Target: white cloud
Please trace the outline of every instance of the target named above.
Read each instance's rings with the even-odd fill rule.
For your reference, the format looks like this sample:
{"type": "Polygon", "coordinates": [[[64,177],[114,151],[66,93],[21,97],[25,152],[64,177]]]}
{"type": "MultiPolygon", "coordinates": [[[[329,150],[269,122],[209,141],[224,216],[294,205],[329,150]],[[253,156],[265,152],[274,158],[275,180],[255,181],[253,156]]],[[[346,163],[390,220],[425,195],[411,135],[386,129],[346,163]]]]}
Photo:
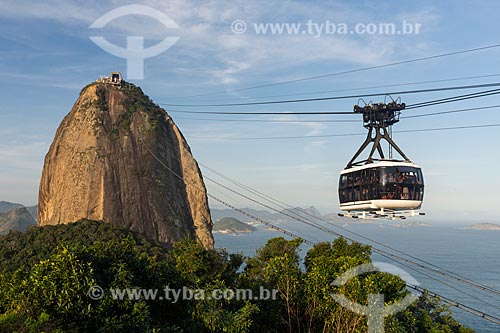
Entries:
{"type": "MultiPolygon", "coordinates": [[[[333,35],[316,38],[309,35],[298,35],[262,36],[251,32],[241,35],[231,34],[230,25],[233,20],[242,19],[246,21],[250,31],[253,23],[267,22],[274,23],[298,23],[305,24],[310,18],[320,23],[325,20],[351,23],[370,22],[376,19],[361,12],[356,7],[326,3],[305,3],[297,1],[290,1],[275,3],[260,1],[251,2],[240,0],[233,1],[230,5],[224,1],[206,1],[201,4],[193,0],[174,0],[170,1],[148,0],[141,3],[164,12],[180,26],[178,33],[181,38],[176,45],[161,56],[174,65],[167,68],[171,74],[173,66],[180,72],[195,71],[198,77],[202,77],[205,84],[220,84],[232,86],[255,77],[259,78],[275,73],[281,73],[273,81],[292,79],[305,76],[303,72],[292,70],[303,65],[325,62],[326,67],[338,64],[344,66],[369,65],[384,63],[397,58],[404,45],[413,45],[414,41],[411,37],[395,41],[393,36],[349,36],[333,35]],[[186,57],[197,61],[183,61],[186,57]]],[[[90,1],[81,2],[77,1],[49,0],[44,2],[34,1],[25,1],[7,4],[0,4],[0,16],[23,20],[30,19],[40,19],[51,20],[66,25],[84,24],[79,36],[87,38],[90,32],[87,26],[108,11],[125,4],[116,0],[104,2],[90,1]]],[[[163,38],[166,32],[142,17],[128,18],[125,24],[113,25],[112,30],[128,34],[140,32],[150,38],[163,38]]],[[[399,22],[404,19],[428,25],[437,20],[437,16],[430,8],[414,13],[396,12],[382,19],[399,22]]],[[[424,42],[411,47],[412,52],[418,52],[418,48],[424,49],[428,47],[424,42]]]]}
{"type": "Polygon", "coordinates": [[[102,6],[99,6],[97,2],[92,4],[89,3],[85,4],[82,2],[75,2],[60,0],[36,1],[10,1],[0,2],[0,16],[12,19],[36,19],[56,21],[66,23],[72,23],[91,22],[93,17],[97,18],[102,6]]]}

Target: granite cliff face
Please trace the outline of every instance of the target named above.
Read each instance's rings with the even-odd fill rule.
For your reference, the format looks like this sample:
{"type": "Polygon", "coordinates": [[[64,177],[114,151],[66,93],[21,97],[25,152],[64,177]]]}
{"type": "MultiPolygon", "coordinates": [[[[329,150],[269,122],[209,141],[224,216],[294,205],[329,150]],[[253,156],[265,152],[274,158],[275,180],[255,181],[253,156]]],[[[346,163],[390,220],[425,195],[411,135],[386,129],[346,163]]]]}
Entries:
{"type": "Polygon", "coordinates": [[[40,226],[74,222],[82,218],[100,220],[122,226],[141,233],[152,239],[169,244],[184,238],[197,238],[207,248],[213,247],[212,226],[205,187],[199,168],[184,137],[167,113],[145,96],[140,88],[126,83],[115,85],[103,83],[94,83],[84,88],[72,109],[59,126],[54,140],[46,156],[39,191],[38,221],[40,226]]]}

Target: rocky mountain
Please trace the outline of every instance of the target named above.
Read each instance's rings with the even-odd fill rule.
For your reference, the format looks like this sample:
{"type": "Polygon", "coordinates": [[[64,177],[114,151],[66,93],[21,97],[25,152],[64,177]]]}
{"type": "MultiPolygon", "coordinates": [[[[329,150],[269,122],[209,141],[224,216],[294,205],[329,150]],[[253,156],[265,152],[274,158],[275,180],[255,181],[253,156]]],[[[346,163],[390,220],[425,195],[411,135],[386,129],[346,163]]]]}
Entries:
{"type": "Polygon", "coordinates": [[[213,247],[212,226],[205,186],[199,168],[183,135],[168,114],[145,95],[139,87],[123,82],[117,85],[101,81],[89,85],[83,89],[70,112],[60,124],[45,160],[39,191],[38,221],[41,226],[74,222],[82,218],[100,220],[122,226],[143,234],[154,240],[169,244],[184,238],[197,238],[207,248],[213,247]]]}
{"type": "Polygon", "coordinates": [[[29,212],[35,221],[37,221],[37,213],[38,207],[37,205],[31,206],[25,206],[21,204],[17,203],[8,202],[4,201],[0,201],[0,212],[8,212],[16,209],[25,207],[29,212]]]}
{"type": "Polygon", "coordinates": [[[0,212],[7,212],[15,209],[25,207],[21,204],[8,202],[4,201],[0,201],[0,212]]]}
{"type": "Polygon", "coordinates": [[[0,212],[0,235],[8,233],[11,230],[21,231],[21,232],[25,231],[28,227],[38,225],[34,219],[26,208],[22,207],[6,212],[0,212]]]}

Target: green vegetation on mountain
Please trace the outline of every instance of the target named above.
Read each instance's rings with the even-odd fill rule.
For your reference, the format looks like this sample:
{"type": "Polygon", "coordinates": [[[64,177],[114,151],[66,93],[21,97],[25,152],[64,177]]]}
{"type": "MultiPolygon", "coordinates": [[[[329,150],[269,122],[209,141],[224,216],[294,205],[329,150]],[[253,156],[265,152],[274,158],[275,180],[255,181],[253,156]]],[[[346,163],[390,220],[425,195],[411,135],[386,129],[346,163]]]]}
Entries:
{"type": "MultiPolygon", "coordinates": [[[[288,240],[281,238],[271,239],[252,259],[220,250],[206,249],[194,240],[178,241],[171,250],[136,233],[111,224],[83,220],[78,223],[29,229],[26,233],[12,232],[0,238],[0,332],[301,332],[366,332],[367,326],[366,318],[344,309],[331,297],[331,293],[341,293],[359,304],[366,304],[368,293],[384,293],[386,303],[396,302],[408,294],[403,280],[388,273],[376,272],[355,277],[341,287],[332,286],[331,282],[343,272],[360,264],[370,262],[371,248],[339,238],[332,243],[319,243],[307,253],[303,269],[299,263],[300,239],[288,240]],[[109,288],[138,288],[159,290],[161,296],[166,285],[172,290],[203,289],[207,294],[216,289],[226,291],[238,288],[252,290],[254,295],[260,295],[262,288],[275,291],[276,299],[213,299],[198,297],[185,298],[175,302],[157,297],[153,300],[126,294],[122,301],[113,296],[109,288]],[[99,285],[105,291],[103,299],[94,300],[88,296],[89,288],[99,285]]],[[[385,320],[386,332],[473,332],[458,324],[434,298],[424,294],[417,302],[405,310],[385,320]]]]}
{"type": "Polygon", "coordinates": [[[258,229],[248,224],[242,222],[236,219],[231,217],[226,217],[228,218],[223,218],[215,222],[213,228],[213,232],[230,233],[245,233],[252,232],[258,229]]]}

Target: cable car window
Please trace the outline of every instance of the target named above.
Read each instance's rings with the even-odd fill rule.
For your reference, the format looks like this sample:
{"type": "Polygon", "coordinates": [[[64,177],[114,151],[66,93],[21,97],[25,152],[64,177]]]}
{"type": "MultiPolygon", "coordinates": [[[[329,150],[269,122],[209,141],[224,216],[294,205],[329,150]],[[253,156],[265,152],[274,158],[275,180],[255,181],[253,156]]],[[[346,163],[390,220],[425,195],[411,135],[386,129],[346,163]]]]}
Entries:
{"type": "Polygon", "coordinates": [[[361,171],[361,184],[363,185],[367,185],[370,181],[369,172],[371,172],[367,169],[361,171]]]}
{"type": "Polygon", "coordinates": [[[424,183],[423,179],[423,175],[421,170],[418,170],[417,173],[417,184],[422,184],[424,183]]]}
{"type": "Polygon", "coordinates": [[[381,167],[379,173],[380,184],[383,186],[389,185],[387,184],[391,183],[395,183],[397,178],[396,175],[396,169],[393,167],[381,167]]]}
{"type": "Polygon", "coordinates": [[[375,167],[361,170],[341,175],[339,183],[339,198],[341,203],[357,201],[381,200],[411,200],[422,201],[424,192],[424,181],[422,173],[420,169],[416,167],[398,166],[384,166],[382,167],[375,167]]]}
{"type": "Polygon", "coordinates": [[[404,200],[408,200],[409,198],[409,188],[407,187],[403,187],[401,188],[400,199],[404,200]]]}
{"type": "Polygon", "coordinates": [[[379,190],[378,186],[374,186],[372,185],[370,192],[370,194],[371,198],[378,199],[380,198],[379,194],[379,190]]]}
{"type": "Polygon", "coordinates": [[[369,172],[370,180],[370,184],[374,184],[375,185],[379,183],[379,175],[378,170],[374,168],[375,169],[370,169],[369,172]]]}
{"type": "Polygon", "coordinates": [[[351,174],[348,175],[347,183],[347,187],[352,187],[353,185],[353,175],[351,174]]]}
{"type": "Polygon", "coordinates": [[[340,187],[341,189],[345,189],[347,186],[347,177],[346,175],[342,175],[341,178],[340,183],[340,187]]]}

